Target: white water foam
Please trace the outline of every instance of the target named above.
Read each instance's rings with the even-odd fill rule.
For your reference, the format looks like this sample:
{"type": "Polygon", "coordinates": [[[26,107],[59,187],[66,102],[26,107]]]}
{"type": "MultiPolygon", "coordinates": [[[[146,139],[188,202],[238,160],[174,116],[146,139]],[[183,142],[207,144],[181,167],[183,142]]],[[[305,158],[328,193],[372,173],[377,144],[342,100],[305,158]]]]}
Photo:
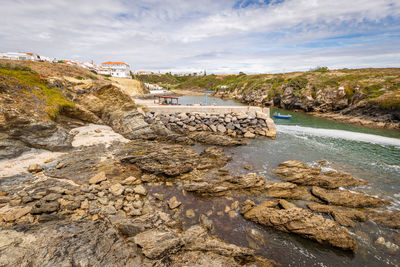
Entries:
{"type": "Polygon", "coordinates": [[[300,126],[282,125],[277,125],[277,131],[281,133],[294,134],[300,136],[313,136],[331,138],[338,139],[342,139],[352,141],[362,142],[374,144],[394,146],[400,148],[400,139],[381,136],[377,135],[355,132],[343,130],[330,129],[326,129],[307,127],[300,126]]]}

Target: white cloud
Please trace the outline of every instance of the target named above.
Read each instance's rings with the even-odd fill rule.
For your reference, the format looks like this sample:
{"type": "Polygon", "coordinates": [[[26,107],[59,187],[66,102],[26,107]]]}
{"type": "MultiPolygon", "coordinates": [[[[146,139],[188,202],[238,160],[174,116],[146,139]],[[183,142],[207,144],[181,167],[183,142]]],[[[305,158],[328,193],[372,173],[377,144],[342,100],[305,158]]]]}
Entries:
{"type": "Polygon", "coordinates": [[[251,4],[245,8],[233,8],[236,2],[228,0],[214,1],[210,0],[198,1],[177,0],[173,1],[149,0],[126,1],[100,0],[2,0],[0,14],[0,51],[33,51],[40,54],[62,58],[70,58],[74,55],[80,55],[77,59],[99,62],[106,60],[125,60],[136,69],[168,70],[205,69],[217,72],[274,72],[306,69],[318,65],[326,65],[338,67],[379,66],[393,66],[400,61],[399,33],[400,21],[400,2],[395,0],[337,0],[333,1],[301,0],[289,0],[268,5],[251,4]],[[334,38],[345,35],[351,36],[337,41],[327,41],[326,38],[334,38]]]}

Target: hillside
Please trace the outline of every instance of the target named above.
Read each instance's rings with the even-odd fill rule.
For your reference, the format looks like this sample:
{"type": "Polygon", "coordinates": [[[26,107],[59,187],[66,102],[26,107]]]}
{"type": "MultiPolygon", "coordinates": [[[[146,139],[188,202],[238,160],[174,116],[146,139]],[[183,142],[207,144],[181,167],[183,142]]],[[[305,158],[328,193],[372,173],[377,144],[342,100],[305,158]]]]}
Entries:
{"type": "Polygon", "coordinates": [[[312,71],[275,74],[248,75],[244,74],[238,75],[185,76],[181,77],[169,74],[161,75],[144,75],[136,78],[144,82],[157,83],[171,89],[192,89],[214,90],[218,96],[230,98],[249,104],[265,106],[274,106],[287,109],[302,110],[308,112],[317,112],[321,113],[332,112],[348,115],[366,117],[383,122],[400,122],[400,68],[388,68],[376,69],[372,68],[362,69],[351,69],[329,70],[325,68],[319,68],[312,71]]]}

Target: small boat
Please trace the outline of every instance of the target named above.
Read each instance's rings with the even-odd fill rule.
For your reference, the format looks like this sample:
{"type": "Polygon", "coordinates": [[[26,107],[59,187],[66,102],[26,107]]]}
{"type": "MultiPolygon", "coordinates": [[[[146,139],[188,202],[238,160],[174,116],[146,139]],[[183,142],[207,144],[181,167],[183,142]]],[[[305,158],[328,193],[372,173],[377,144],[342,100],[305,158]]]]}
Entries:
{"type": "Polygon", "coordinates": [[[275,113],[272,115],[276,118],[285,119],[291,119],[292,115],[282,115],[279,113],[275,113]]]}

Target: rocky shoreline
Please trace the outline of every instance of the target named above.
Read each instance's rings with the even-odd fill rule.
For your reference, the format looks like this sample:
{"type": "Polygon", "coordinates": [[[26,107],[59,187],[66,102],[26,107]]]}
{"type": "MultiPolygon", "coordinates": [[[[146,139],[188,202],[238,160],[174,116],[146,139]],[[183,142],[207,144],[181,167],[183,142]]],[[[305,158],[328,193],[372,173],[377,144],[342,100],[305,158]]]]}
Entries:
{"type": "MultiPolygon", "coordinates": [[[[380,246],[391,255],[399,254],[399,211],[388,209],[391,203],[387,200],[356,191],[358,186],[365,186],[367,182],[338,171],[327,171],[322,168],[327,162],[318,162],[312,166],[296,161],[282,162],[274,171],[281,180],[277,181],[251,171],[251,166],[243,166],[247,171],[242,175],[233,174],[226,166],[233,158],[223,150],[225,146],[246,144],[242,140],[210,131],[197,131],[197,120],[204,122],[199,114],[185,114],[190,124],[193,115],[196,131],[178,131],[173,127],[178,115],[152,120],[119,88],[99,81],[88,84],[71,83],[61,79],[49,79],[50,84],[60,89],[75,105],[62,111],[56,120],[48,119],[44,110],[38,109],[31,115],[14,108],[19,99],[5,101],[15,88],[2,84],[3,113],[0,119],[2,157],[0,161],[0,266],[241,266],[281,266],[272,252],[267,256],[261,247],[268,242],[260,232],[269,230],[285,233],[309,240],[324,249],[337,249],[357,254],[360,246],[366,247],[359,237],[367,234],[360,230],[362,224],[370,222],[386,228],[390,232],[367,244],[380,246]],[[227,241],[236,234],[233,229],[227,235],[218,230],[220,225],[230,225],[241,220],[248,222],[248,242],[227,241]]],[[[217,119],[218,123],[230,124],[225,116],[217,119]]],[[[250,118],[243,118],[243,124],[251,124],[250,118]]]]}
{"type": "Polygon", "coordinates": [[[301,97],[290,87],[284,90],[283,94],[276,97],[272,100],[268,100],[268,95],[263,91],[247,91],[242,93],[235,91],[231,92],[218,89],[215,95],[224,99],[229,99],[252,105],[282,108],[287,110],[300,111],[313,116],[339,121],[345,123],[375,128],[400,129],[400,111],[394,108],[390,109],[384,109],[378,105],[364,100],[365,96],[361,94],[357,96],[350,102],[343,88],[338,89],[328,88],[319,92],[314,98],[310,92],[301,97]]]}

